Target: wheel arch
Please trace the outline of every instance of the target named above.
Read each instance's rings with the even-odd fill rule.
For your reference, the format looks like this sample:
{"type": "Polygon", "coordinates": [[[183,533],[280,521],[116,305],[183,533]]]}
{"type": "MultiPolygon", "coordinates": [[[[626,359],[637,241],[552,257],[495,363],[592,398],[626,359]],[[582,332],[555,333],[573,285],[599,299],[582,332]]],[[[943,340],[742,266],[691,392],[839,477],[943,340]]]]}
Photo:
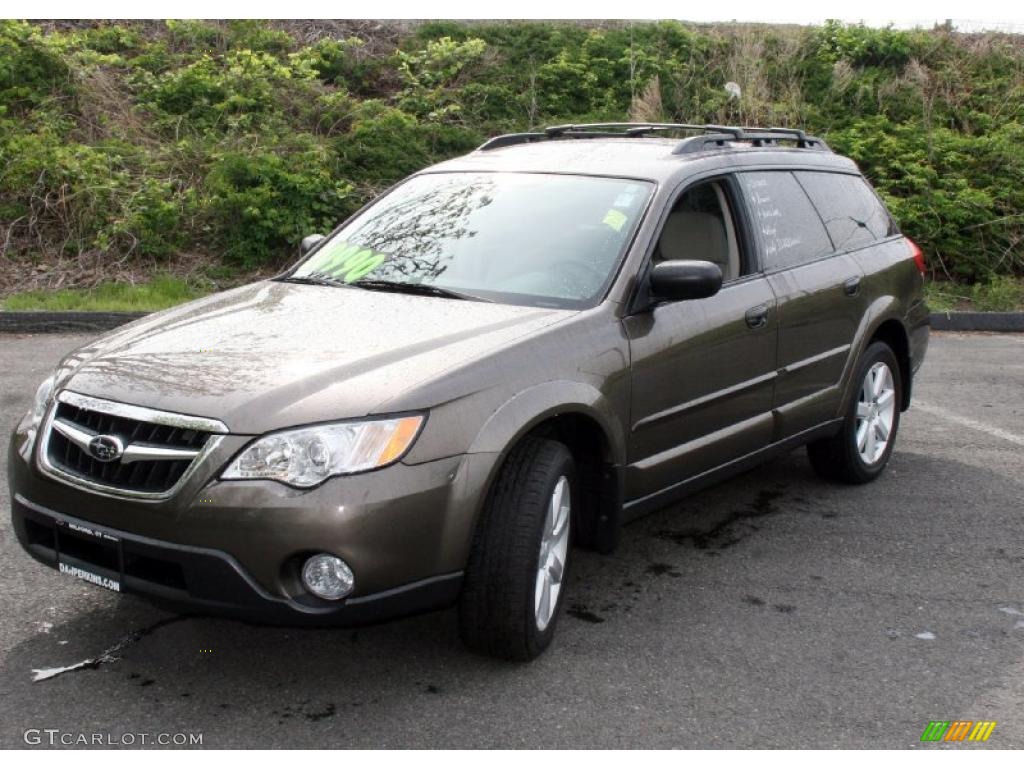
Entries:
{"type": "Polygon", "coordinates": [[[910,405],[912,378],[910,352],[909,333],[899,311],[899,302],[894,296],[885,296],[878,299],[869,306],[863,317],[855,337],[844,374],[843,394],[838,415],[843,415],[859,383],[855,381],[858,363],[867,347],[875,341],[884,341],[893,351],[899,364],[902,387],[900,410],[905,411],[910,405]]]}
{"type": "Polygon", "coordinates": [[[513,448],[529,436],[549,436],[565,444],[572,454],[578,470],[578,487],[583,503],[574,505],[574,521],[577,543],[588,549],[610,552],[618,542],[622,501],[622,471],[625,461],[625,438],[621,422],[615,415],[607,398],[595,388],[575,382],[550,382],[522,391],[496,411],[482,427],[470,450],[470,454],[488,454],[493,457],[481,490],[473,524],[474,529],[479,525],[482,513],[498,475],[513,448]]]}
{"type": "Polygon", "coordinates": [[[868,345],[876,341],[881,341],[887,344],[896,356],[899,365],[902,388],[900,407],[900,411],[906,411],[910,406],[912,376],[911,369],[909,336],[903,323],[898,318],[890,317],[879,324],[872,334],[868,341],[868,345]]]}

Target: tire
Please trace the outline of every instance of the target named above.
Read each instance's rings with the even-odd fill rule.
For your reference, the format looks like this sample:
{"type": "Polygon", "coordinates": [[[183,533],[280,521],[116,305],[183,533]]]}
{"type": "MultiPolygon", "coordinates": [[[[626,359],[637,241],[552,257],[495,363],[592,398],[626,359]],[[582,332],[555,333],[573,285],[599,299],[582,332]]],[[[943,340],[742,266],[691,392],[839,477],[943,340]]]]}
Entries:
{"type": "Polygon", "coordinates": [[[461,639],[471,650],[488,656],[517,661],[530,661],[544,651],[552,639],[564,597],[572,534],[571,507],[577,498],[575,465],[569,450],[558,441],[530,436],[513,449],[499,473],[476,529],[459,604],[459,622],[461,639]],[[554,584],[557,575],[557,588],[547,592],[549,611],[538,598],[547,583],[554,584]],[[556,492],[561,493],[556,516],[557,525],[551,524],[556,492]],[[550,555],[544,560],[548,582],[540,572],[542,550],[550,555]]]}
{"type": "Polygon", "coordinates": [[[855,388],[840,431],[836,435],[810,443],[807,447],[808,455],[813,468],[817,474],[827,480],[852,484],[862,484],[872,481],[884,471],[892,452],[899,426],[903,387],[898,361],[890,347],[882,342],[873,342],[864,353],[858,365],[854,381],[855,388]],[[882,383],[884,406],[873,403],[871,387],[882,383]],[[878,379],[883,365],[892,387],[885,387],[885,381],[878,379]],[[888,434],[882,446],[881,442],[883,433],[888,434]],[[868,444],[873,436],[875,442],[868,444]],[[887,431],[883,427],[890,425],[887,431]]]}

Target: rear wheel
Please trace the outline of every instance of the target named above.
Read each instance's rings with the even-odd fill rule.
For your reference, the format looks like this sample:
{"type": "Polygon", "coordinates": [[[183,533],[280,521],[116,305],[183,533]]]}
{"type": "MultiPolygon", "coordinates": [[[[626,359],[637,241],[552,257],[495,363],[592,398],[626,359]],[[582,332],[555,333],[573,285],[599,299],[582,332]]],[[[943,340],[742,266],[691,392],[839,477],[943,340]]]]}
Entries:
{"type": "Polygon", "coordinates": [[[813,467],[820,476],[830,480],[857,484],[869,482],[882,473],[890,458],[899,424],[902,395],[902,384],[898,362],[890,347],[882,342],[873,342],[861,358],[857,376],[859,387],[849,407],[840,432],[832,437],[809,443],[808,454],[813,467]]]}
{"type": "Polygon", "coordinates": [[[575,466],[568,448],[555,440],[530,437],[513,450],[499,474],[478,526],[465,576],[459,608],[460,633],[464,642],[473,650],[490,656],[523,661],[535,658],[551,643],[563,598],[571,541],[572,504],[574,500],[575,466]]]}

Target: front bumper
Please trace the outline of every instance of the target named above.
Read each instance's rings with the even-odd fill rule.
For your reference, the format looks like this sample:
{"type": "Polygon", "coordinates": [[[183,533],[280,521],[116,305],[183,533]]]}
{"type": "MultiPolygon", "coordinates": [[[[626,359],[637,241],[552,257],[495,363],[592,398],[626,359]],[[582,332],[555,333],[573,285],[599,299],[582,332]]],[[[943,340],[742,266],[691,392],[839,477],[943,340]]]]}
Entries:
{"type": "Polygon", "coordinates": [[[34,450],[29,461],[22,457],[26,435],[16,431],[11,440],[8,462],[13,524],[21,545],[36,559],[57,568],[61,538],[69,535],[74,556],[86,557],[82,570],[92,574],[104,566],[123,591],[137,593],[186,611],[226,615],[262,623],[332,625],[360,624],[449,605],[457,598],[488,462],[486,456],[461,455],[415,465],[397,464],[378,471],[330,480],[315,489],[300,491],[269,481],[219,481],[219,467],[249,438],[230,436],[172,499],[145,502],[105,495],[68,484],[41,471],[34,450]],[[298,576],[304,558],[322,551],[344,558],[356,576],[354,594],[341,601],[324,601],[306,593],[298,576]],[[98,532],[100,550],[83,543],[73,526],[98,532]],[[113,553],[103,550],[103,535],[118,542],[113,553]]]}
{"type": "Polygon", "coordinates": [[[360,625],[443,607],[456,601],[461,583],[461,573],[443,574],[379,593],[335,602],[274,596],[261,587],[232,556],[222,551],[164,542],[79,520],[36,505],[17,495],[12,500],[12,517],[17,537],[27,552],[39,561],[56,569],[59,561],[66,569],[82,571],[122,591],[143,595],[176,610],[237,618],[262,623],[294,625],[360,625]]]}

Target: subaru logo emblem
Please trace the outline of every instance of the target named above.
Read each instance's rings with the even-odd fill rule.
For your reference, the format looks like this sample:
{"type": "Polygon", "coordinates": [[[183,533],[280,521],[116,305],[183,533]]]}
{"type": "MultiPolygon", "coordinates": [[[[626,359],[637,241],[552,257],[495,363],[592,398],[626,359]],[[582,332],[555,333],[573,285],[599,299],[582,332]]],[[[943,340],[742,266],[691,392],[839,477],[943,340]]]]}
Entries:
{"type": "Polygon", "coordinates": [[[91,439],[88,445],[89,454],[98,461],[106,463],[114,461],[120,458],[125,450],[122,441],[115,436],[107,435],[100,435],[91,439]]]}

